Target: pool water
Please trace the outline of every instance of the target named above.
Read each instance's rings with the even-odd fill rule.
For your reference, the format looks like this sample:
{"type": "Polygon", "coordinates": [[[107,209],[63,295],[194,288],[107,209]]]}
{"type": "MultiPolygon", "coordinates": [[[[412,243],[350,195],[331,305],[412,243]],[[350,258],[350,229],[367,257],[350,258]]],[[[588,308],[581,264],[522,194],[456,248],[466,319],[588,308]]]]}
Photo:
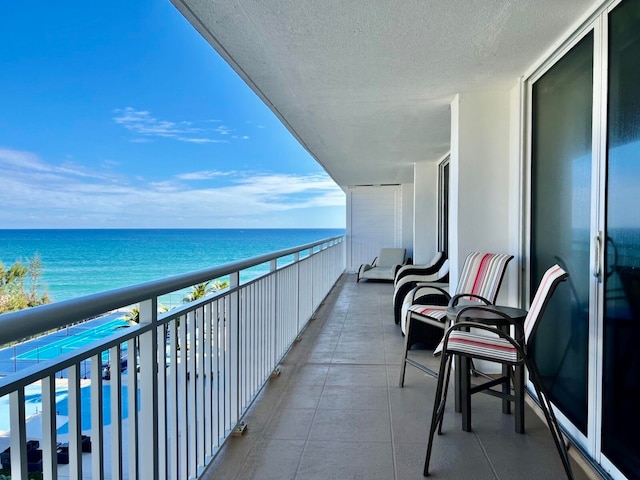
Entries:
{"type": "MultiPolygon", "coordinates": [[[[42,395],[40,385],[34,384],[25,388],[25,415],[27,419],[42,412],[42,395]]],[[[83,432],[90,430],[92,425],[91,412],[91,389],[89,384],[80,388],[81,410],[81,428],[83,432]]],[[[6,434],[10,428],[10,418],[9,395],[0,398],[0,434],[6,434]]],[[[68,407],[69,402],[68,395],[68,388],[64,387],[56,387],[56,410],[58,415],[68,417],[69,412],[68,407]]],[[[111,425],[111,390],[110,385],[104,383],[102,388],[103,402],[103,425],[111,425]]],[[[127,399],[128,389],[127,385],[123,384],[120,392],[122,409],[121,413],[122,419],[128,418],[128,406],[127,399]]],[[[68,423],[58,426],[57,433],[63,435],[68,433],[68,423]]],[[[138,406],[139,404],[139,390],[138,392],[138,406]]]]}
{"type": "MultiPolygon", "coordinates": [[[[115,319],[82,331],[75,331],[67,336],[43,344],[37,345],[33,348],[16,355],[16,360],[50,360],[75,349],[89,344],[95,341],[103,338],[119,329],[129,327],[128,323],[122,316],[115,319]]],[[[126,349],[126,342],[122,347],[126,349]]]]}

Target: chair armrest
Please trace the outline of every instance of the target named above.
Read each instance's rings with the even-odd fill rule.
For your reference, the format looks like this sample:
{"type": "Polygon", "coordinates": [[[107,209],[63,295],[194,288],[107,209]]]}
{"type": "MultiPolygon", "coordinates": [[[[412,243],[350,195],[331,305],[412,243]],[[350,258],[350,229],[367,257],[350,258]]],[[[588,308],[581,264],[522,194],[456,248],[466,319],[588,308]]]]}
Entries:
{"type": "Polygon", "coordinates": [[[516,348],[518,352],[522,352],[523,348],[513,337],[503,332],[499,329],[495,327],[475,322],[456,322],[447,329],[443,338],[442,343],[446,343],[452,331],[473,328],[489,332],[497,335],[512,344],[516,348]]]}
{"type": "Polygon", "coordinates": [[[485,311],[501,317],[509,324],[517,329],[518,325],[514,319],[505,313],[501,311],[496,309],[491,305],[470,305],[462,308],[460,310],[457,314],[454,324],[459,324],[472,325],[475,329],[478,325],[482,325],[484,330],[486,326],[487,327],[492,328],[499,331],[497,327],[490,326],[479,322],[467,321],[460,321],[460,317],[467,316],[467,314],[470,310],[485,311]]]}
{"type": "Polygon", "coordinates": [[[412,303],[420,303],[420,299],[428,295],[443,295],[447,301],[450,301],[451,297],[449,293],[442,287],[435,284],[426,282],[428,283],[419,283],[412,289],[408,295],[412,295],[412,303]]]}
{"type": "Polygon", "coordinates": [[[475,298],[483,302],[487,305],[491,305],[493,303],[488,300],[482,296],[470,293],[462,293],[454,295],[450,300],[449,305],[450,306],[456,306],[461,298],[467,297],[475,298]]]}
{"type": "Polygon", "coordinates": [[[375,263],[374,261],[374,265],[366,264],[362,264],[359,268],[357,275],[357,281],[358,283],[363,273],[375,267],[375,263]]]}

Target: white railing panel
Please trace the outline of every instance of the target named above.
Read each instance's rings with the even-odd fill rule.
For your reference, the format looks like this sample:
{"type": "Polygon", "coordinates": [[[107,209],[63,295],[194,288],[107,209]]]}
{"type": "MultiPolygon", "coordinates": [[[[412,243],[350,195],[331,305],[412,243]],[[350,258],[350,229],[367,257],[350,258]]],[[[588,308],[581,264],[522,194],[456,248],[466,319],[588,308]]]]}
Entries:
{"type": "Polygon", "coordinates": [[[189,465],[188,458],[188,430],[187,393],[188,387],[187,382],[188,348],[187,344],[188,334],[188,314],[180,317],[180,323],[178,328],[179,348],[179,355],[177,367],[178,371],[178,377],[177,381],[178,387],[178,399],[176,415],[178,419],[178,436],[179,448],[178,461],[180,478],[188,478],[188,469],[189,465]]]}
{"type": "Polygon", "coordinates": [[[205,381],[203,385],[204,405],[204,456],[205,454],[204,462],[213,455],[213,450],[215,447],[215,443],[213,439],[213,418],[212,411],[213,407],[212,396],[214,389],[212,374],[213,358],[212,360],[213,348],[213,344],[215,337],[212,330],[212,312],[216,311],[217,307],[217,301],[205,305],[203,323],[204,338],[203,373],[205,381]]]}
{"type": "Polygon", "coordinates": [[[179,402],[178,369],[178,330],[177,326],[178,322],[174,320],[169,323],[169,363],[167,383],[168,383],[168,395],[166,400],[168,411],[166,415],[169,422],[168,437],[169,447],[168,464],[167,471],[170,473],[169,478],[179,478],[179,410],[178,406],[179,402]]]}
{"type": "Polygon", "coordinates": [[[171,478],[180,479],[197,478],[242,417],[344,269],[344,241],[338,239],[287,250],[203,271],[7,315],[0,316],[0,337],[13,341],[28,335],[69,327],[88,318],[135,304],[139,305],[140,324],[107,335],[51,360],[41,359],[44,349],[39,347],[33,366],[0,379],[0,397],[9,395],[12,475],[16,478],[27,478],[25,387],[41,382],[42,408],[42,459],[46,478],[58,478],[61,467],[68,478],[171,478]],[[160,315],[157,311],[158,298],[173,291],[226,275],[230,278],[229,288],[160,315]],[[57,412],[57,375],[67,378],[68,433],[60,435],[57,412]],[[269,262],[270,273],[240,285],[241,270],[269,262]],[[65,441],[70,465],[59,465],[58,444],[65,441]],[[82,471],[86,455],[90,455],[91,472],[82,471]],[[82,419],[91,421],[90,438],[83,435],[89,427],[82,419]],[[102,371],[107,361],[111,372],[102,371]]]}
{"type": "Polygon", "coordinates": [[[196,373],[195,377],[197,381],[196,388],[196,416],[197,420],[196,425],[196,441],[197,447],[196,468],[205,464],[205,388],[207,379],[204,371],[206,340],[204,324],[205,312],[205,306],[201,306],[196,312],[197,355],[196,360],[196,373]]]}

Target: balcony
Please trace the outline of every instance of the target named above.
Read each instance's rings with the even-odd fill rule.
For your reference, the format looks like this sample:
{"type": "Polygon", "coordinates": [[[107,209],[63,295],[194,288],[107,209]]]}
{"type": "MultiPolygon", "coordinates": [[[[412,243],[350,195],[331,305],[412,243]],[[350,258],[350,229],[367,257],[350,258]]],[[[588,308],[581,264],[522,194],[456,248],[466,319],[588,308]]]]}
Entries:
{"type": "MultiPolygon", "coordinates": [[[[403,339],[392,320],[391,283],[355,282],[355,276],[344,274],[344,243],[341,236],[292,249],[173,278],[5,315],[0,320],[0,336],[10,341],[74,324],[80,319],[139,301],[140,324],[102,337],[61,356],[32,364],[0,379],[0,399],[8,399],[11,433],[0,446],[11,446],[0,461],[10,463],[12,478],[27,479],[30,470],[40,468],[46,478],[189,478],[324,479],[328,478],[399,479],[420,478],[435,381],[410,367],[403,389],[397,386],[403,339]],[[157,313],[157,299],[167,292],[223,275],[230,275],[230,288],[165,313],[157,313]],[[27,404],[33,401],[32,388],[37,385],[41,399],[39,432],[33,434],[27,404]],[[269,274],[241,283],[242,270],[266,262],[272,266],[269,274]],[[108,377],[103,372],[105,359],[127,359],[128,370],[111,368],[108,377]],[[67,398],[68,425],[61,432],[60,393],[67,398]],[[34,460],[34,440],[39,440],[38,458],[34,460]]],[[[445,434],[436,440],[432,463],[432,473],[440,478],[541,478],[564,478],[564,473],[546,425],[529,408],[525,436],[514,433],[513,417],[502,414],[497,400],[480,396],[473,401],[473,433],[461,432],[458,415],[450,411],[445,418],[445,434]]],[[[414,352],[435,367],[437,363],[429,351],[414,352]]],[[[577,478],[588,478],[577,465],[573,466],[577,478]]]]}
{"type": "MultiPolygon", "coordinates": [[[[386,283],[355,282],[355,275],[343,275],[322,304],[315,317],[281,363],[281,374],[268,382],[244,418],[248,427],[244,436],[230,438],[201,478],[250,479],[421,479],[429,421],[436,381],[409,366],[404,388],[397,387],[403,342],[399,327],[394,324],[391,304],[392,286],[386,283]]],[[[527,406],[525,435],[515,434],[513,416],[501,414],[500,400],[484,395],[475,395],[473,401],[473,433],[463,432],[460,427],[461,417],[448,407],[442,436],[435,439],[431,470],[433,478],[462,479],[513,479],[566,478],[546,424],[527,406]]],[[[429,351],[420,351],[426,361],[436,367],[438,362],[429,351]]],[[[574,461],[573,470],[576,479],[589,478],[574,461]]]]}

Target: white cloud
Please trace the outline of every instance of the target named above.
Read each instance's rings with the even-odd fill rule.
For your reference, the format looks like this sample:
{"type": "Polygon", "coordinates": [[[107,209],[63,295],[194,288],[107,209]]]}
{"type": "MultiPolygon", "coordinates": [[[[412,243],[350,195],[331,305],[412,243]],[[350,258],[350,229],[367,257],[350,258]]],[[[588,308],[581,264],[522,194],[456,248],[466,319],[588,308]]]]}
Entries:
{"type": "Polygon", "coordinates": [[[229,143],[228,140],[221,140],[206,138],[194,138],[182,137],[178,137],[178,140],[186,142],[194,143],[198,144],[211,143],[229,143]]]}
{"type": "Polygon", "coordinates": [[[147,110],[137,110],[131,107],[114,110],[113,121],[138,136],[129,141],[136,143],[149,143],[153,137],[167,138],[183,142],[198,144],[221,143],[229,143],[227,139],[214,137],[226,136],[234,130],[224,125],[213,127],[207,123],[220,123],[220,120],[205,120],[202,126],[198,126],[194,121],[177,121],[162,120],[155,117],[147,110]]]}
{"type": "MultiPolygon", "coordinates": [[[[246,223],[281,214],[280,225],[300,226],[291,224],[294,211],[330,207],[343,208],[345,203],[344,194],[326,174],[274,174],[268,173],[250,174],[233,171],[218,171],[214,170],[189,172],[156,181],[113,175],[113,164],[108,169],[95,171],[67,163],[61,166],[50,164],[31,152],[0,148],[0,175],[3,179],[3,187],[0,191],[0,203],[4,207],[0,213],[0,224],[6,228],[83,227],[219,227],[227,225],[227,218],[244,219],[246,223]],[[193,180],[204,180],[194,188],[193,180]],[[216,180],[215,187],[205,180],[216,180]]],[[[314,225],[314,218],[308,215],[309,227],[314,225]]]]}
{"type": "Polygon", "coordinates": [[[220,125],[214,129],[214,131],[222,135],[227,135],[231,132],[234,131],[228,127],[224,125],[220,125]]]}
{"type": "Polygon", "coordinates": [[[20,175],[23,171],[29,171],[33,174],[38,174],[42,175],[49,174],[54,176],[59,175],[93,178],[106,178],[105,176],[89,171],[82,166],[68,160],[59,165],[48,164],[44,162],[36,155],[30,152],[10,149],[0,147],[0,171],[4,171],[8,175],[16,174],[20,175]]]}
{"type": "Polygon", "coordinates": [[[202,180],[209,179],[217,177],[226,176],[232,175],[236,173],[235,171],[224,172],[218,171],[200,171],[196,172],[192,172],[180,174],[175,177],[182,180],[202,180]]]}

